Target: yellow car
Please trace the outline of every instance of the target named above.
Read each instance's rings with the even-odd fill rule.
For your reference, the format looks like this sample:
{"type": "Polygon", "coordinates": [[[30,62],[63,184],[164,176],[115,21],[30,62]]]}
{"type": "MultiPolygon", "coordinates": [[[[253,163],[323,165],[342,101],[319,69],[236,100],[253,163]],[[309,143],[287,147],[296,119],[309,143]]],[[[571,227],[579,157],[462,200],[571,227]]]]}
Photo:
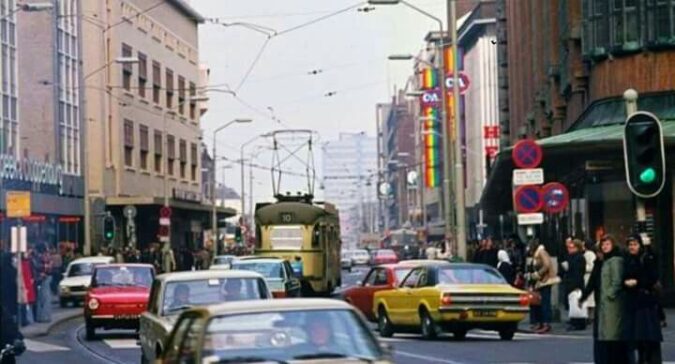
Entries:
{"type": "Polygon", "coordinates": [[[401,282],[397,289],[376,292],[373,302],[373,313],[377,319],[380,336],[390,337],[396,332],[421,332],[424,338],[433,339],[443,332],[452,332],[456,339],[464,339],[469,329],[496,330],[503,340],[511,340],[516,332],[518,323],[525,318],[529,311],[529,298],[528,293],[509,286],[496,269],[486,265],[462,263],[450,263],[442,261],[430,261],[416,266],[401,282]]]}

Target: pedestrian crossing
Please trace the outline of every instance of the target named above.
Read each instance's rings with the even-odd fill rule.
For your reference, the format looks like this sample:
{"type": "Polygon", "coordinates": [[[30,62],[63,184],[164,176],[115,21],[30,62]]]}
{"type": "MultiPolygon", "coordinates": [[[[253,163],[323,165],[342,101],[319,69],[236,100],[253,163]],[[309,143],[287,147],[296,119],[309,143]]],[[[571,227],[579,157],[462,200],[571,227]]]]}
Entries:
{"type": "MultiPolygon", "coordinates": [[[[47,353],[66,352],[72,350],[71,348],[65,346],[57,345],[53,343],[31,339],[25,339],[26,350],[35,353],[47,353]]],[[[102,339],[101,341],[104,345],[113,350],[134,350],[139,348],[139,346],[136,339],[102,339]]]]}

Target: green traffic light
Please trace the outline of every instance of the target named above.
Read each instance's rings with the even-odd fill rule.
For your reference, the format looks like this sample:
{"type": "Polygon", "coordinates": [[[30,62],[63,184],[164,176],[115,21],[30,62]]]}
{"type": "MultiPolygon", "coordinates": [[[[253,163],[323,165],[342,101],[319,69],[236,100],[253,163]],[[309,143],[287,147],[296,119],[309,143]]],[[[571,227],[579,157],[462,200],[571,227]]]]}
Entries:
{"type": "Polygon", "coordinates": [[[643,171],[642,172],[639,177],[640,181],[643,183],[650,184],[656,181],[656,172],[654,168],[649,167],[643,171]]]}

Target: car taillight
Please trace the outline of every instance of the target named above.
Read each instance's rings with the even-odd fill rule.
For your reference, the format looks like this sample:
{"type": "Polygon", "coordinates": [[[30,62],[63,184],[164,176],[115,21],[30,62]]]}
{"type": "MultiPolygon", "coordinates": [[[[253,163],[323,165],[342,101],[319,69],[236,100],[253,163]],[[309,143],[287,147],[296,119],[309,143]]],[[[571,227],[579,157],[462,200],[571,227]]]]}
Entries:
{"type": "Polygon", "coordinates": [[[451,294],[445,293],[441,298],[441,305],[447,306],[452,304],[451,294]]]}
{"type": "Polygon", "coordinates": [[[521,296],[520,294],[520,298],[519,302],[521,306],[529,306],[530,302],[530,296],[527,294],[522,294],[521,296]]]}
{"type": "Polygon", "coordinates": [[[275,291],[273,292],[272,293],[274,298],[286,298],[287,296],[286,292],[284,291],[275,291]]]}

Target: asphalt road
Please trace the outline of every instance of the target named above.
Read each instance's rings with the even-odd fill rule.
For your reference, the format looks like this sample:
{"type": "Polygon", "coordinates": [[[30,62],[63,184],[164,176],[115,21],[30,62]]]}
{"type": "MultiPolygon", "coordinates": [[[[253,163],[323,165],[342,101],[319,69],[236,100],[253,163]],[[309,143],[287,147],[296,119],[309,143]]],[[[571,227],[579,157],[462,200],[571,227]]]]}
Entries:
{"type": "MultiPolygon", "coordinates": [[[[468,363],[592,363],[592,342],[589,335],[558,333],[543,336],[534,334],[516,334],[514,341],[508,342],[500,341],[496,333],[476,331],[469,333],[466,341],[454,341],[451,336],[442,337],[434,341],[424,341],[416,334],[397,334],[393,338],[382,340],[393,346],[395,362],[403,364],[412,363],[426,364],[431,363],[451,364],[468,363]]],[[[83,320],[75,319],[64,323],[55,327],[49,336],[27,340],[28,351],[19,358],[18,362],[23,364],[50,363],[58,364],[91,363],[137,364],[140,359],[140,350],[136,344],[136,336],[131,332],[100,332],[98,340],[88,342],[84,340],[83,320]]],[[[663,347],[665,362],[675,363],[675,331],[667,331],[663,347]]],[[[358,268],[352,274],[346,273],[343,279],[346,285],[354,284],[361,279],[366,272],[366,268],[358,268]]]]}

